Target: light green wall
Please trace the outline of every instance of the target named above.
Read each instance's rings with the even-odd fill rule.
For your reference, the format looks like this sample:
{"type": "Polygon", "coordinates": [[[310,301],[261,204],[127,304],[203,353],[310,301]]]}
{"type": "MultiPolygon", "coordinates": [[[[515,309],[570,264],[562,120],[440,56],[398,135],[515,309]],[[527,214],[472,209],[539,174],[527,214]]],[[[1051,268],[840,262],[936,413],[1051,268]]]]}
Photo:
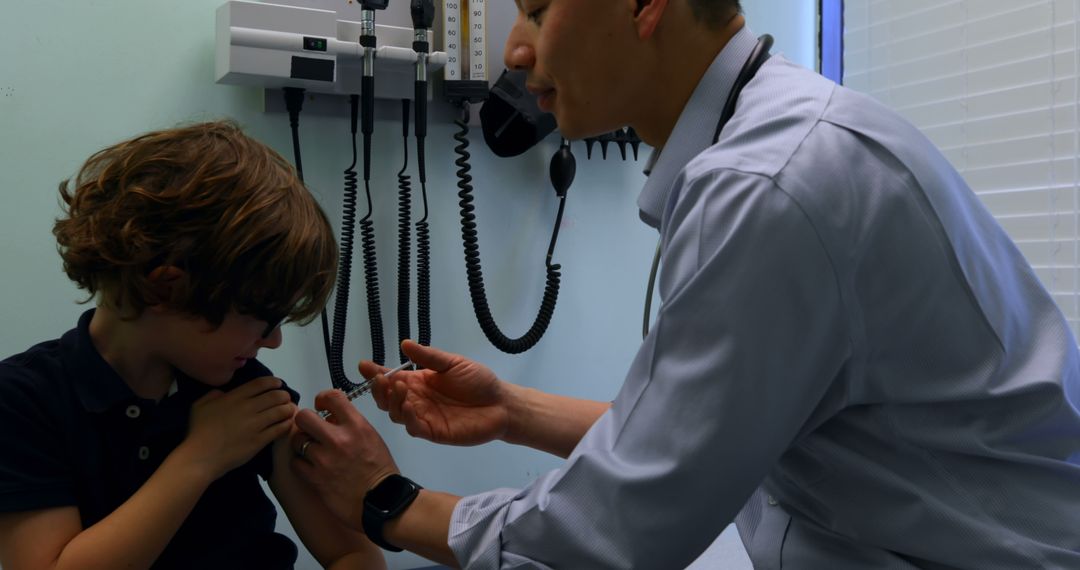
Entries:
{"type": "MultiPolygon", "coordinates": [[[[218,0],[163,1],[159,0],[19,0],[6,3],[0,30],[0,193],[0,262],[4,266],[0,304],[0,354],[9,355],[68,330],[85,307],[75,303],[84,296],[63,275],[50,228],[58,213],[57,183],[74,174],[83,160],[96,150],[137,133],[189,121],[230,117],[291,159],[286,117],[264,113],[261,91],[213,84],[213,26],[218,0]]],[[[564,291],[549,335],[534,352],[511,359],[487,345],[475,323],[465,287],[448,124],[432,125],[429,146],[433,242],[433,341],[489,363],[506,378],[571,394],[611,399],[635,347],[643,285],[654,237],[638,220],[634,201],[642,180],[639,165],[580,161],[556,259],[564,264],[564,291]]],[[[497,174],[487,180],[480,174],[477,195],[481,243],[494,313],[508,333],[520,334],[531,321],[542,291],[542,261],[557,203],[546,182],[547,161],[554,147],[550,144],[518,161],[501,161],[476,151],[476,171],[497,174]],[[516,299],[513,290],[523,290],[524,300],[516,299]]],[[[427,486],[465,494],[499,486],[523,485],[557,462],[538,453],[496,445],[472,449],[447,449],[412,440],[371,405],[361,404],[387,437],[403,469],[427,486]]],[[[305,114],[302,125],[306,178],[337,226],[342,171],[347,164],[347,120],[305,114]]],[[[395,338],[394,178],[400,159],[396,124],[380,123],[376,137],[385,142],[376,151],[376,163],[395,166],[376,172],[375,189],[384,314],[388,338],[395,338]]],[[[321,336],[315,328],[287,327],[285,346],[263,357],[276,373],[301,391],[306,401],[329,384],[321,355],[321,336]]],[[[368,355],[362,287],[354,286],[348,363],[368,355]]],[[[396,568],[422,565],[419,558],[399,554],[390,559],[396,568]]],[[[311,558],[301,558],[300,568],[315,568],[311,558]]]]}
{"type": "MultiPolygon", "coordinates": [[[[191,121],[231,116],[256,137],[292,158],[285,116],[263,113],[261,91],[213,84],[213,13],[222,0],[6,0],[0,23],[0,178],[0,319],[0,357],[22,351],[35,342],[57,337],[73,325],[84,307],[75,303],[83,297],[64,277],[51,233],[52,222],[59,213],[56,188],[94,151],[137,133],[191,121]]],[[[578,144],[578,178],[571,191],[556,260],[563,264],[563,289],[549,333],[536,349],[518,357],[503,356],[484,340],[474,320],[465,285],[450,144],[450,125],[432,125],[429,146],[433,238],[433,343],[488,363],[505,379],[573,396],[612,399],[639,341],[640,310],[655,234],[638,221],[635,199],[643,180],[639,163],[584,161],[584,149],[578,144]]],[[[547,162],[555,147],[552,139],[525,156],[511,161],[491,158],[474,135],[479,227],[492,308],[502,328],[516,336],[530,324],[542,291],[542,261],[557,203],[547,183],[547,162]]],[[[499,444],[467,449],[440,447],[411,439],[369,403],[359,404],[385,436],[403,471],[427,486],[463,494],[504,486],[523,486],[559,462],[544,455],[499,444]]],[[[377,125],[376,164],[380,165],[374,182],[386,337],[395,338],[394,178],[400,159],[397,125],[387,121],[377,125]]],[[[342,171],[348,163],[346,122],[341,117],[303,117],[304,164],[309,184],[337,225],[342,171]]],[[[263,360],[304,395],[305,402],[329,384],[322,357],[321,336],[315,328],[286,327],[286,344],[263,360]]],[[[366,356],[367,338],[362,288],[355,286],[347,363],[366,356]]],[[[812,61],[812,46],[790,44],[782,49],[798,60],[812,61]]],[[[392,566],[402,568],[424,564],[408,554],[391,557],[392,566]]],[[[764,22],[752,24],[758,34],[774,28],[764,22]]],[[[302,557],[299,568],[315,568],[310,557],[302,557]]]]}

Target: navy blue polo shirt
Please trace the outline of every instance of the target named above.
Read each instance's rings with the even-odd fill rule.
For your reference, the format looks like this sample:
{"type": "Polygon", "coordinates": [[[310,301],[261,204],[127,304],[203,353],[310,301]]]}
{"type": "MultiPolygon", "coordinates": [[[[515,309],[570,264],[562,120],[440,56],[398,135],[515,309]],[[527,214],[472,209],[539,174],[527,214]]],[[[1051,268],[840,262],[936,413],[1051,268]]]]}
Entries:
{"type": "MultiPolygon", "coordinates": [[[[191,405],[212,388],[179,374],[175,391],[158,402],[137,397],[96,350],[87,331],[94,311],[84,312],[75,330],[0,362],[0,512],[15,512],[76,505],[86,529],[112,512],[140,488],[187,434],[191,405]]],[[[298,552],[291,540],[275,532],[276,510],[257,478],[269,478],[272,468],[271,445],[244,464],[211,483],[153,568],[292,568],[298,552]]],[[[227,391],[255,378],[272,374],[264,365],[252,359],[221,389],[227,391]]],[[[298,393],[286,388],[297,403],[298,393]]]]}

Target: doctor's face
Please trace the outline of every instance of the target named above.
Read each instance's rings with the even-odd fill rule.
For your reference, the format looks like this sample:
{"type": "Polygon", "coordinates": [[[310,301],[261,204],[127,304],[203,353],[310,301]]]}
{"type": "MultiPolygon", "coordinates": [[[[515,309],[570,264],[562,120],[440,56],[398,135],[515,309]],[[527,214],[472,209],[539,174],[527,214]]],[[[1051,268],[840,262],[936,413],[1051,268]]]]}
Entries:
{"type": "Polygon", "coordinates": [[[563,137],[577,139],[609,132],[630,123],[630,108],[635,90],[631,50],[637,43],[634,21],[635,0],[516,0],[518,15],[507,42],[504,57],[507,68],[528,72],[527,88],[537,96],[541,109],[554,114],[563,137]]]}

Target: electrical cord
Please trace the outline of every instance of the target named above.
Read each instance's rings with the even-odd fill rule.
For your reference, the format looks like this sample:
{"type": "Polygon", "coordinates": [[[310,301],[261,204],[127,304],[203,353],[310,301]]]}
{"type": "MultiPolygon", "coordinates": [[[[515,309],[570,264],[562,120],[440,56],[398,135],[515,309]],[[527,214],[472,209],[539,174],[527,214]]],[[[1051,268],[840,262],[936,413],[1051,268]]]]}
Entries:
{"type": "Polygon", "coordinates": [[[652,303],[655,287],[655,282],[660,262],[661,254],[661,243],[658,241],[651,266],[648,284],[646,292],[644,308],[642,335],[643,340],[647,337],[650,329],[650,320],[652,303]]]}
{"type": "Polygon", "coordinates": [[[415,119],[415,130],[417,153],[418,175],[420,181],[423,210],[423,216],[415,223],[417,247],[417,309],[418,341],[420,345],[429,346],[431,341],[431,326],[430,317],[431,307],[430,284],[430,237],[428,219],[428,208],[426,182],[425,141],[427,132],[428,56],[430,49],[428,34],[434,21],[436,10],[434,0],[412,0],[410,4],[410,13],[414,29],[413,48],[417,55],[416,72],[416,79],[414,83],[415,119]]]}
{"type": "Polygon", "coordinates": [[[361,234],[361,245],[363,258],[372,351],[372,360],[379,365],[383,365],[385,361],[385,343],[381,310],[374,231],[374,223],[371,217],[373,213],[370,184],[372,139],[374,124],[374,76],[363,76],[362,81],[362,124],[364,163],[364,179],[368,213],[360,220],[361,234]]]}
{"type": "MultiPolygon", "coordinates": [[[[292,87],[283,88],[286,107],[288,113],[291,132],[295,167],[299,181],[304,184],[301,149],[299,134],[299,116],[302,109],[304,97],[304,89],[292,87]]],[[[331,360],[331,341],[327,311],[324,305],[321,314],[321,325],[326,358],[329,367],[331,360]]]]}
{"type": "MultiPolygon", "coordinates": [[[[430,318],[431,308],[430,283],[430,233],[428,219],[428,205],[426,183],[426,170],[424,156],[424,139],[421,135],[417,138],[417,155],[423,210],[422,218],[415,224],[416,230],[417,252],[417,305],[418,343],[424,346],[430,346],[431,340],[431,322],[430,318]]],[[[418,121],[420,120],[419,109],[418,105],[418,121]]]]}
{"type": "MultiPolygon", "coordinates": [[[[734,115],[737,103],[742,91],[770,57],[770,51],[775,39],[770,35],[766,34],[761,36],[739,73],[725,103],[714,131],[713,144],[717,143],[725,126],[734,115]]],[[[651,267],[644,308],[642,333],[643,339],[647,337],[650,329],[650,315],[655,283],[661,260],[661,243],[658,243],[651,267]]],[[[634,145],[635,157],[638,148],[634,145]]]]}
{"type": "Polygon", "coordinates": [[[410,100],[402,99],[402,128],[404,144],[403,152],[404,156],[402,168],[398,173],[398,298],[397,317],[399,364],[408,360],[400,349],[401,342],[411,337],[410,316],[411,231],[411,177],[406,174],[408,167],[410,100]]]}
{"type": "Polygon", "coordinates": [[[343,353],[346,331],[348,307],[348,297],[350,290],[352,261],[354,246],[357,209],[358,176],[355,168],[358,156],[356,139],[359,96],[350,95],[352,162],[344,172],[344,183],[342,217],[340,236],[338,278],[334,305],[333,334],[330,355],[330,373],[333,387],[347,391],[355,386],[344,373],[343,360],[343,353]]]}
{"type": "Polygon", "coordinates": [[[511,354],[517,354],[531,349],[545,333],[555,309],[559,290],[561,265],[551,263],[565,207],[565,188],[560,194],[560,201],[555,224],[546,257],[546,284],[541,304],[534,322],[525,334],[517,338],[510,338],[503,334],[495,322],[487,301],[480,258],[471,173],[468,133],[469,110],[467,102],[462,106],[463,118],[455,121],[459,131],[453,137],[458,144],[453,151],[459,156],[456,160],[461,216],[462,236],[469,292],[478,322],[485,336],[498,349],[511,354]]]}

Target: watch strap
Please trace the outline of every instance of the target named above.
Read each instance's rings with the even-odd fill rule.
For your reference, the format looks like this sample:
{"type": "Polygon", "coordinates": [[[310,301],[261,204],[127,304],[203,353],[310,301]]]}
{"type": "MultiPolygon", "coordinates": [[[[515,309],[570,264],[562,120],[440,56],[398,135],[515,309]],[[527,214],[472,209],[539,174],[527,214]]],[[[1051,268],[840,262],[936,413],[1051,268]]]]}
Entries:
{"type": "Polygon", "coordinates": [[[383,529],[386,523],[400,515],[417,497],[422,487],[411,480],[398,474],[392,474],[381,481],[365,495],[362,519],[362,527],[367,537],[376,545],[388,551],[399,552],[403,550],[387,542],[383,536],[383,529]]]}

